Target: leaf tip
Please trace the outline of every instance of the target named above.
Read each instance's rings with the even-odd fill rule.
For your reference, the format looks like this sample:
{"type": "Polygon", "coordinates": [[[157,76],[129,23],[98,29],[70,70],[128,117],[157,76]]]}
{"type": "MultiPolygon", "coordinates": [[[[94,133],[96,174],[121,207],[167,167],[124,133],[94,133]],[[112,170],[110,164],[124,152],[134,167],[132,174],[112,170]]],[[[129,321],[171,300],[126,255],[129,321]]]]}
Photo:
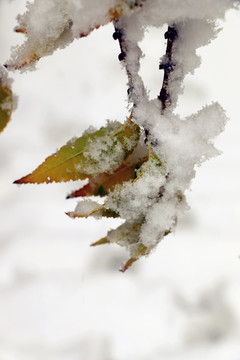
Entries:
{"type": "Polygon", "coordinates": [[[120,272],[124,273],[128,268],[132,266],[133,263],[139,259],[135,257],[133,257],[129,259],[119,270],[120,272]]]}
{"type": "Polygon", "coordinates": [[[75,218],[74,214],[73,216],[74,213],[69,211],[70,212],[65,212],[66,215],[71,218],[75,218]]]}
{"type": "Polygon", "coordinates": [[[20,179],[16,180],[12,183],[15,184],[20,185],[26,182],[23,181],[23,178],[20,179]]]}
{"type": "Polygon", "coordinates": [[[109,244],[111,242],[106,238],[108,237],[104,237],[99,240],[89,245],[92,246],[96,246],[105,244],[109,244]]]}
{"type": "Polygon", "coordinates": [[[77,197],[78,197],[78,192],[81,190],[76,190],[78,191],[74,191],[70,193],[66,196],[66,199],[71,199],[77,197]]]}
{"type": "Polygon", "coordinates": [[[14,181],[13,184],[21,185],[22,184],[33,183],[35,182],[30,180],[32,179],[28,177],[31,175],[27,175],[19,179],[14,181]]]}

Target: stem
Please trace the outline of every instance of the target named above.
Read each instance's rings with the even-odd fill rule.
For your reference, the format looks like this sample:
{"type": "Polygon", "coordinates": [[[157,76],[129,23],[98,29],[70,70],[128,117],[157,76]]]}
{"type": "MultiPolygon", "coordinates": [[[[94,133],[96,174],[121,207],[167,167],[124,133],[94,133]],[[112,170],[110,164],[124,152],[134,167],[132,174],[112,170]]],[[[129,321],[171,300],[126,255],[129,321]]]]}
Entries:
{"type": "Polygon", "coordinates": [[[163,58],[161,64],[160,62],[159,69],[164,69],[164,75],[162,87],[160,93],[158,97],[162,104],[162,114],[165,110],[165,109],[171,105],[171,97],[169,91],[169,85],[170,75],[174,70],[174,68],[176,64],[172,61],[173,49],[174,42],[176,41],[178,37],[178,33],[175,25],[171,25],[173,26],[168,26],[168,30],[167,31],[164,35],[165,39],[167,39],[167,44],[166,53],[163,58]]]}

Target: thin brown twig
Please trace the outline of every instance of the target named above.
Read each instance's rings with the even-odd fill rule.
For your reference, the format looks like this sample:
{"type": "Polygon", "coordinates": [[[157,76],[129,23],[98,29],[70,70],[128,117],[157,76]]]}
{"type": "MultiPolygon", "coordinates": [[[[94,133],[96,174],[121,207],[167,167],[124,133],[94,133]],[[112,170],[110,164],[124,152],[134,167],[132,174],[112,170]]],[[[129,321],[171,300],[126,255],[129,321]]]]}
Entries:
{"type": "Polygon", "coordinates": [[[171,105],[171,98],[168,87],[169,87],[169,81],[170,75],[174,70],[174,68],[176,64],[172,61],[173,49],[174,42],[176,41],[178,37],[178,33],[175,25],[171,25],[173,26],[168,26],[168,30],[167,31],[164,35],[165,39],[167,39],[167,46],[165,55],[160,65],[159,64],[159,69],[163,69],[164,70],[164,74],[162,87],[160,93],[158,97],[162,104],[162,113],[163,113],[165,109],[171,105]]]}

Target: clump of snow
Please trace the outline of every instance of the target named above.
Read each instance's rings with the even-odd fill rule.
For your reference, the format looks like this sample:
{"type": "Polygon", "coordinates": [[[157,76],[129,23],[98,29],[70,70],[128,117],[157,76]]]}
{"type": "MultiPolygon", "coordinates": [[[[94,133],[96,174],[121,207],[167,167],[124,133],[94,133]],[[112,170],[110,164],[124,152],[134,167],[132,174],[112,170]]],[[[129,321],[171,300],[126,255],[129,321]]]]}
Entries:
{"type": "Polygon", "coordinates": [[[122,185],[115,186],[114,191],[109,194],[107,202],[108,207],[119,213],[120,217],[129,221],[135,220],[141,216],[145,216],[149,209],[158,199],[160,190],[165,184],[166,180],[165,175],[158,157],[153,156],[141,166],[142,167],[138,170],[136,179],[132,181],[126,182],[122,185]]]}
{"type": "MultiPolygon", "coordinates": [[[[132,126],[131,124],[127,125],[122,125],[119,121],[108,121],[106,127],[102,128],[104,131],[104,135],[97,137],[93,139],[89,138],[83,153],[85,160],[82,164],[80,163],[75,166],[76,170],[82,172],[89,174],[97,174],[105,172],[113,172],[126,158],[133,150],[137,144],[139,138],[139,134],[132,131],[132,133],[128,136],[123,137],[121,142],[118,135],[124,130],[124,126],[131,128],[132,126]]],[[[90,133],[87,129],[87,135],[91,134],[92,129],[90,127],[90,133]]]]}
{"type": "Polygon", "coordinates": [[[205,107],[197,113],[182,120],[176,115],[167,111],[165,116],[160,114],[159,100],[150,101],[147,107],[137,107],[135,114],[137,120],[144,122],[147,116],[151,119],[149,125],[150,133],[155,135],[153,141],[156,145],[151,148],[153,155],[139,168],[136,180],[125,182],[122,186],[118,185],[107,197],[106,205],[110,208],[119,213],[120,217],[126,220],[119,230],[113,231],[108,234],[109,239],[127,247],[131,254],[134,256],[138,242],[147,247],[148,251],[155,247],[162,238],[169,233],[174,231],[177,221],[189,208],[185,198],[184,193],[190,186],[195,175],[196,167],[206,160],[219,154],[213,145],[212,141],[224,128],[227,119],[223,110],[217,102],[205,107]],[[119,231],[128,234],[123,236],[121,242],[119,238],[119,231]],[[128,228],[133,229],[138,224],[137,231],[128,232],[128,228]],[[157,162],[156,158],[161,159],[161,163],[157,162]]]}
{"type": "Polygon", "coordinates": [[[8,68],[16,69],[25,66],[25,70],[33,70],[36,61],[40,59],[44,55],[50,55],[55,49],[64,47],[73,40],[71,30],[72,23],[66,10],[66,2],[61,0],[45,1],[38,0],[33,3],[27,2],[27,9],[26,13],[17,17],[18,23],[19,24],[16,28],[16,31],[26,34],[27,40],[21,46],[14,47],[12,50],[12,59],[7,63],[8,68]]]}
{"type": "Polygon", "coordinates": [[[195,175],[195,166],[200,164],[211,157],[218,155],[219,153],[213,146],[212,141],[217,135],[223,131],[227,119],[224,111],[218,103],[214,103],[201,109],[198,113],[192,115],[183,120],[177,115],[167,111],[164,115],[161,115],[161,103],[157,100],[152,100],[147,105],[139,106],[135,111],[136,120],[145,125],[150,131],[152,142],[156,144],[152,149],[161,160],[168,174],[169,179],[174,177],[179,190],[183,191],[189,186],[190,182],[195,175]]]}
{"type": "Polygon", "coordinates": [[[146,215],[145,221],[142,226],[140,236],[141,241],[146,247],[151,249],[156,246],[159,241],[166,235],[174,230],[178,219],[183,216],[184,212],[188,210],[189,208],[184,197],[179,193],[176,192],[170,199],[169,194],[166,190],[166,192],[163,196],[159,201],[155,202],[146,215]]]}
{"type": "Polygon", "coordinates": [[[99,209],[100,206],[99,203],[96,202],[88,199],[88,200],[78,202],[75,209],[73,214],[76,216],[85,217],[87,217],[92,213],[98,209],[99,209]]]}
{"type": "Polygon", "coordinates": [[[95,173],[99,173],[107,171],[111,171],[111,170],[116,168],[124,159],[125,152],[123,147],[121,143],[110,137],[107,135],[92,142],[90,140],[86,150],[84,153],[84,155],[87,160],[88,165],[84,166],[84,167],[89,174],[95,173]]]}

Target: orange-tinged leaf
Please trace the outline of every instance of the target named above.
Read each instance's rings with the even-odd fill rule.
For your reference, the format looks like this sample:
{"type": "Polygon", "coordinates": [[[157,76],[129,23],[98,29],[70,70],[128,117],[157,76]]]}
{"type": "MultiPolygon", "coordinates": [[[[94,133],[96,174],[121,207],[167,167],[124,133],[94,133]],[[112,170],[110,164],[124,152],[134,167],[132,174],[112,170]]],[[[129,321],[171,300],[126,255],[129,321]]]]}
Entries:
{"type": "Polygon", "coordinates": [[[136,175],[136,171],[146,159],[139,160],[137,164],[136,163],[132,164],[124,163],[119,166],[113,173],[106,173],[108,172],[103,173],[91,178],[88,183],[80,189],[71,193],[71,194],[66,197],[69,198],[81,197],[90,196],[106,196],[109,192],[113,190],[116,184],[121,184],[126,181],[134,179],[136,175]]]}
{"type": "Polygon", "coordinates": [[[109,123],[105,126],[94,132],[88,133],[79,138],[70,141],[58,151],[54,154],[50,156],[32,173],[16,181],[17,184],[30,183],[39,183],[66,182],[72,180],[81,180],[95,176],[104,171],[114,171],[131,153],[138,143],[140,135],[140,130],[139,126],[128,120],[125,124],[121,125],[118,123],[109,123]]]}

